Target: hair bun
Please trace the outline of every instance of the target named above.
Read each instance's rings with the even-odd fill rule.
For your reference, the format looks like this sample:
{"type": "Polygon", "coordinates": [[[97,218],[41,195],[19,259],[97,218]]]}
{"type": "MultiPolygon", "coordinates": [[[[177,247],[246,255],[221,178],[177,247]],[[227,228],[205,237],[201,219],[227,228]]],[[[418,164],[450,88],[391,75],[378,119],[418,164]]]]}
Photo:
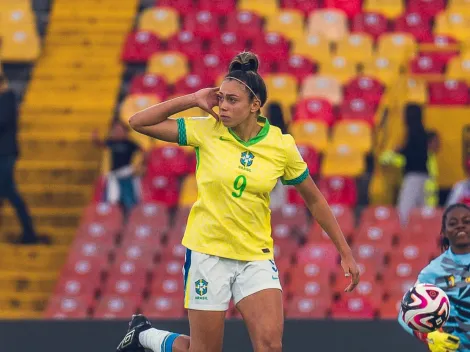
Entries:
{"type": "Polygon", "coordinates": [[[229,66],[229,72],[240,70],[245,72],[252,71],[258,73],[259,63],[258,57],[254,53],[250,52],[242,52],[235,57],[231,62],[229,66]]]}

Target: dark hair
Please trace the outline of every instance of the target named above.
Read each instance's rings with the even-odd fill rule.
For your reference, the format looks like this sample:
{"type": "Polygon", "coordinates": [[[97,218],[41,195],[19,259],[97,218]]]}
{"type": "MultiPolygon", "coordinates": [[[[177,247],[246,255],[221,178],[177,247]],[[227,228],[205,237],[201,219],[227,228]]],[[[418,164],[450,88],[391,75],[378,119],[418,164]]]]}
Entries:
{"type": "Polygon", "coordinates": [[[275,126],[281,129],[282,133],[285,134],[287,133],[287,128],[284,121],[282,108],[281,107],[278,103],[272,103],[268,105],[268,109],[267,116],[272,126],[275,126]]]}
{"type": "Polygon", "coordinates": [[[444,251],[448,249],[450,245],[450,243],[448,239],[445,235],[447,218],[449,213],[453,210],[456,209],[465,209],[469,211],[470,211],[470,207],[463,203],[458,203],[448,206],[443,214],[441,228],[441,247],[442,251],[444,251]]]}
{"type": "Polygon", "coordinates": [[[245,83],[253,92],[245,87],[251,99],[255,98],[254,97],[253,93],[259,98],[262,106],[267,102],[267,90],[265,82],[258,73],[259,63],[258,57],[253,52],[242,52],[237,55],[231,62],[229,66],[229,71],[225,78],[226,79],[235,78],[245,83]]]}

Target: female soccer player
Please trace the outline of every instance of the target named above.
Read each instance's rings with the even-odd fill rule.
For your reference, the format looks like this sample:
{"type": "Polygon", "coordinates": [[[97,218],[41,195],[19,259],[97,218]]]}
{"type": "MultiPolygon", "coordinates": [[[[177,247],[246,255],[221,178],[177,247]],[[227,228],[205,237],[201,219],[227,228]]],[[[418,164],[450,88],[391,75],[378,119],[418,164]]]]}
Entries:
{"type": "Polygon", "coordinates": [[[229,67],[229,72],[219,88],[208,88],[155,105],[132,116],[128,122],[136,131],[161,140],[194,147],[197,155],[197,170],[198,198],[191,211],[182,243],[188,249],[184,266],[185,293],[184,306],[188,309],[191,337],[154,329],[143,315],[134,316],[127,334],[118,347],[118,351],[141,351],[145,348],[156,351],[220,352],[222,348],[225,315],[232,297],[246,324],[256,352],[276,352],[282,350],[283,319],[282,294],[277,269],[273,260],[273,243],[270,224],[269,195],[279,178],[286,184],[295,186],[301,194],[313,216],[331,237],[342,258],[342,266],[346,276],[351,276],[352,281],[345,291],[352,291],[359,281],[359,271],[349,247],[328,205],[309,175],[306,163],[302,159],[291,136],[282,134],[279,129],[270,125],[268,120],[260,115],[260,109],[267,100],[266,84],[257,72],[259,63],[257,57],[248,51],[235,56],[229,67]],[[213,117],[168,119],[168,117],[193,107],[200,107],[213,117]],[[212,110],[218,104],[220,116],[212,110]]]}
{"type": "Polygon", "coordinates": [[[443,239],[443,253],[422,270],[418,277],[418,283],[428,283],[436,285],[445,291],[450,300],[451,306],[450,317],[442,331],[437,331],[427,334],[412,331],[403,321],[400,313],[398,319],[400,323],[409,333],[414,335],[424,342],[428,344],[430,351],[437,352],[470,351],[470,207],[461,203],[458,203],[447,208],[443,216],[441,232],[443,239]]]}

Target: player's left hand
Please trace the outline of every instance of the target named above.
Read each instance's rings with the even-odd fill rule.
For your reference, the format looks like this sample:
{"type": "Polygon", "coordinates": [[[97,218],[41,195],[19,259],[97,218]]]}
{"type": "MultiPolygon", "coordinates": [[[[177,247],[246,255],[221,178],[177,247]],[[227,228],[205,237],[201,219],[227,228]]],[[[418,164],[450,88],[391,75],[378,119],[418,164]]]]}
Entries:
{"type": "Polygon", "coordinates": [[[345,292],[349,292],[353,291],[358,284],[360,279],[360,273],[359,268],[352,254],[348,254],[341,257],[341,265],[344,271],[346,277],[352,276],[351,277],[351,283],[346,287],[345,292]]]}

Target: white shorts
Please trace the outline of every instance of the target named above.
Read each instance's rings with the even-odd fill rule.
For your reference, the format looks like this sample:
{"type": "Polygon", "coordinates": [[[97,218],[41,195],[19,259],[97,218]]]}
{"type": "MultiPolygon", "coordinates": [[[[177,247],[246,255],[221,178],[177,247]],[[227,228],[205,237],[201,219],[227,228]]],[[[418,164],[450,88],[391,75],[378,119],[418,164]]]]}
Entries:
{"type": "Polygon", "coordinates": [[[251,261],[242,261],[224,258],[193,251],[188,249],[186,253],[185,265],[183,269],[185,288],[184,308],[188,309],[214,311],[227,311],[232,297],[234,301],[235,305],[244,298],[250,295],[265,289],[282,289],[279,279],[279,275],[278,270],[273,260],[251,261]]]}

